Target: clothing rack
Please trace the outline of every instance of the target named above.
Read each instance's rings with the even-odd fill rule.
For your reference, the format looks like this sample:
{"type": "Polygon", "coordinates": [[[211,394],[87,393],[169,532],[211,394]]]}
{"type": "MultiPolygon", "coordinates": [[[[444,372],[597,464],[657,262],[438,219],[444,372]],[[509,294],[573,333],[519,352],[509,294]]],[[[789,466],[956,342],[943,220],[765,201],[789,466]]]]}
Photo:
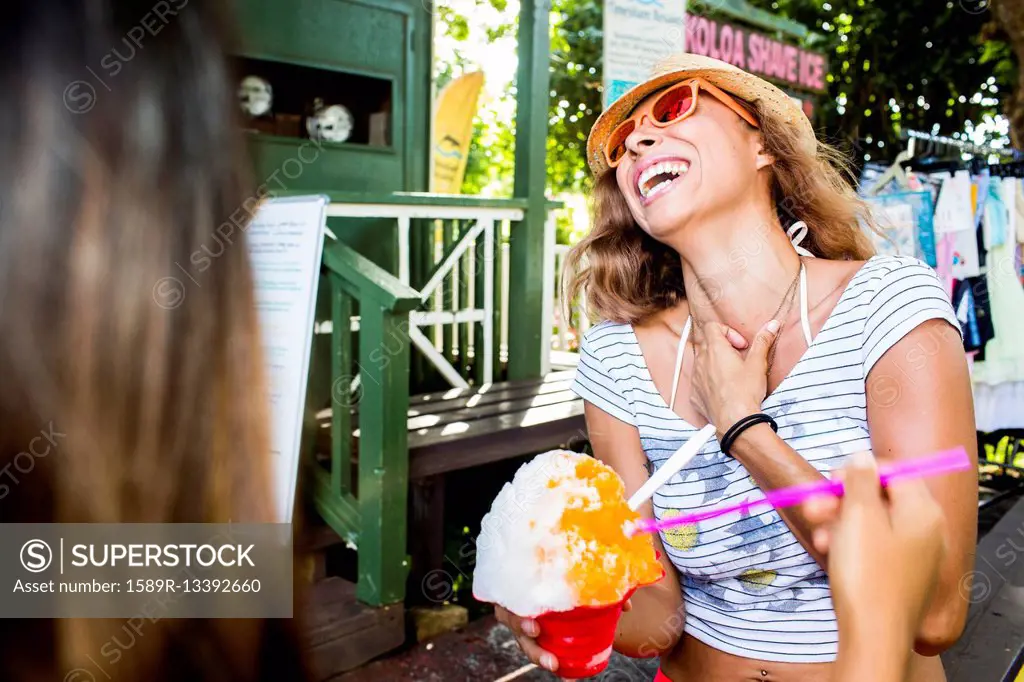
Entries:
{"type": "Polygon", "coordinates": [[[1024,157],[1020,151],[1010,148],[999,148],[987,145],[978,145],[968,142],[944,136],[908,129],[901,132],[901,138],[908,140],[908,147],[912,157],[919,151],[915,149],[917,140],[927,143],[923,153],[927,154],[955,149],[967,154],[980,155],[1010,156],[1015,160],[1024,157]]]}
{"type": "Polygon", "coordinates": [[[990,174],[1000,177],[1011,177],[1024,178],[1024,160],[1018,160],[1005,163],[993,164],[989,164],[988,167],[990,174]]]}
{"type": "Polygon", "coordinates": [[[973,175],[978,175],[987,170],[989,175],[997,177],[1011,177],[1024,178],[1024,161],[1014,161],[990,164],[979,158],[975,158],[967,160],[949,160],[913,159],[902,162],[911,170],[926,173],[932,173],[944,171],[954,172],[967,169],[973,175]]]}

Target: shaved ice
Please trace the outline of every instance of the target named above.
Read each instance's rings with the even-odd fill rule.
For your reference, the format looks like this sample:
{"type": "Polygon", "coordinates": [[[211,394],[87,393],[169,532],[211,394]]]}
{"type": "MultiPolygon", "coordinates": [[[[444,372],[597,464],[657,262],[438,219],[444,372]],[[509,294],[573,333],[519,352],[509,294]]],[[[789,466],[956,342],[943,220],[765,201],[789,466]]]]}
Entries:
{"type": "Polygon", "coordinates": [[[500,605],[522,617],[535,617],[544,613],[607,605],[623,600],[635,587],[654,582],[664,575],[649,534],[626,537],[623,524],[637,520],[640,516],[627,507],[623,482],[611,468],[587,455],[558,450],[541,454],[522,466],[496,497],[484,519],[478,541],[473,583],[474,596],[479,600],[500,605]]]}

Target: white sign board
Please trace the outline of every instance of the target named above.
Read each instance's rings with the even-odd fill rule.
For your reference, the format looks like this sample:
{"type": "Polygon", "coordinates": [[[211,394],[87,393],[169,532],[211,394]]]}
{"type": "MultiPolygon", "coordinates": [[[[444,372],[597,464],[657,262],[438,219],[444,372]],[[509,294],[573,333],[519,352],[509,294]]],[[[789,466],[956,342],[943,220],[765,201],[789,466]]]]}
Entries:
{"type": "Polygon", "coordinates": [[[268,199],[261,207],[248,229],[248,245],[254,273],[256,301],[260,321],[270,393],[270,428],[275,502],[278,522],[290,523],[295,499],[309,364],[328,199],[323,196],[268,199]]]}
{"type": "Polygon", "coordinates": [[[685,50],[685,0],[605,0],[604,13],[603,64],[604,106],[606,107],[620,97],[626,90],[646,80],[650,76],[653,66],[662,59],[681,52],[685,50]]]}

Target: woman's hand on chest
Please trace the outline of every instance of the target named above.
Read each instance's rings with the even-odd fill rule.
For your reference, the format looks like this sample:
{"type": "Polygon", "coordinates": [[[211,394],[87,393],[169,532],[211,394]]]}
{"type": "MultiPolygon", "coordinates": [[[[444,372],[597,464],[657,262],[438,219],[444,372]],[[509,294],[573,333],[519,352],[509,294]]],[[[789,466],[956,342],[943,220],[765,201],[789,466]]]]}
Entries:
{"type": "Polygon", "coordinates": [[[739,419],[758,412],[767,392],[768,354],[779,328],[779,323],[773,319],[763,326],[748,345],[742,336],[728,326],[712,321],[693,326],[693,338],[695,353],[692,372],[690,400],[694,408],[718,428],[719,438],[739,419]]]}

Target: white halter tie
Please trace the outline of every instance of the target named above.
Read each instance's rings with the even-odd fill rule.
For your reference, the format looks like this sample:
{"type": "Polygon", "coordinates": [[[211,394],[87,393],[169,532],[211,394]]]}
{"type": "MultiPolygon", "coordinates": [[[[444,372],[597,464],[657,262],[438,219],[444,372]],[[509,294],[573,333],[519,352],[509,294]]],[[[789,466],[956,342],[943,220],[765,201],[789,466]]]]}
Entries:
{"type": "Polygon", "coordinates": [[[808,233],[808,228],[805,222],[801,221],[797,221],[790,226],[787,230],[787,235],[790,239],[797,253],[802,256],[814,258],[814,255],[800,244],[808,233]]]}

